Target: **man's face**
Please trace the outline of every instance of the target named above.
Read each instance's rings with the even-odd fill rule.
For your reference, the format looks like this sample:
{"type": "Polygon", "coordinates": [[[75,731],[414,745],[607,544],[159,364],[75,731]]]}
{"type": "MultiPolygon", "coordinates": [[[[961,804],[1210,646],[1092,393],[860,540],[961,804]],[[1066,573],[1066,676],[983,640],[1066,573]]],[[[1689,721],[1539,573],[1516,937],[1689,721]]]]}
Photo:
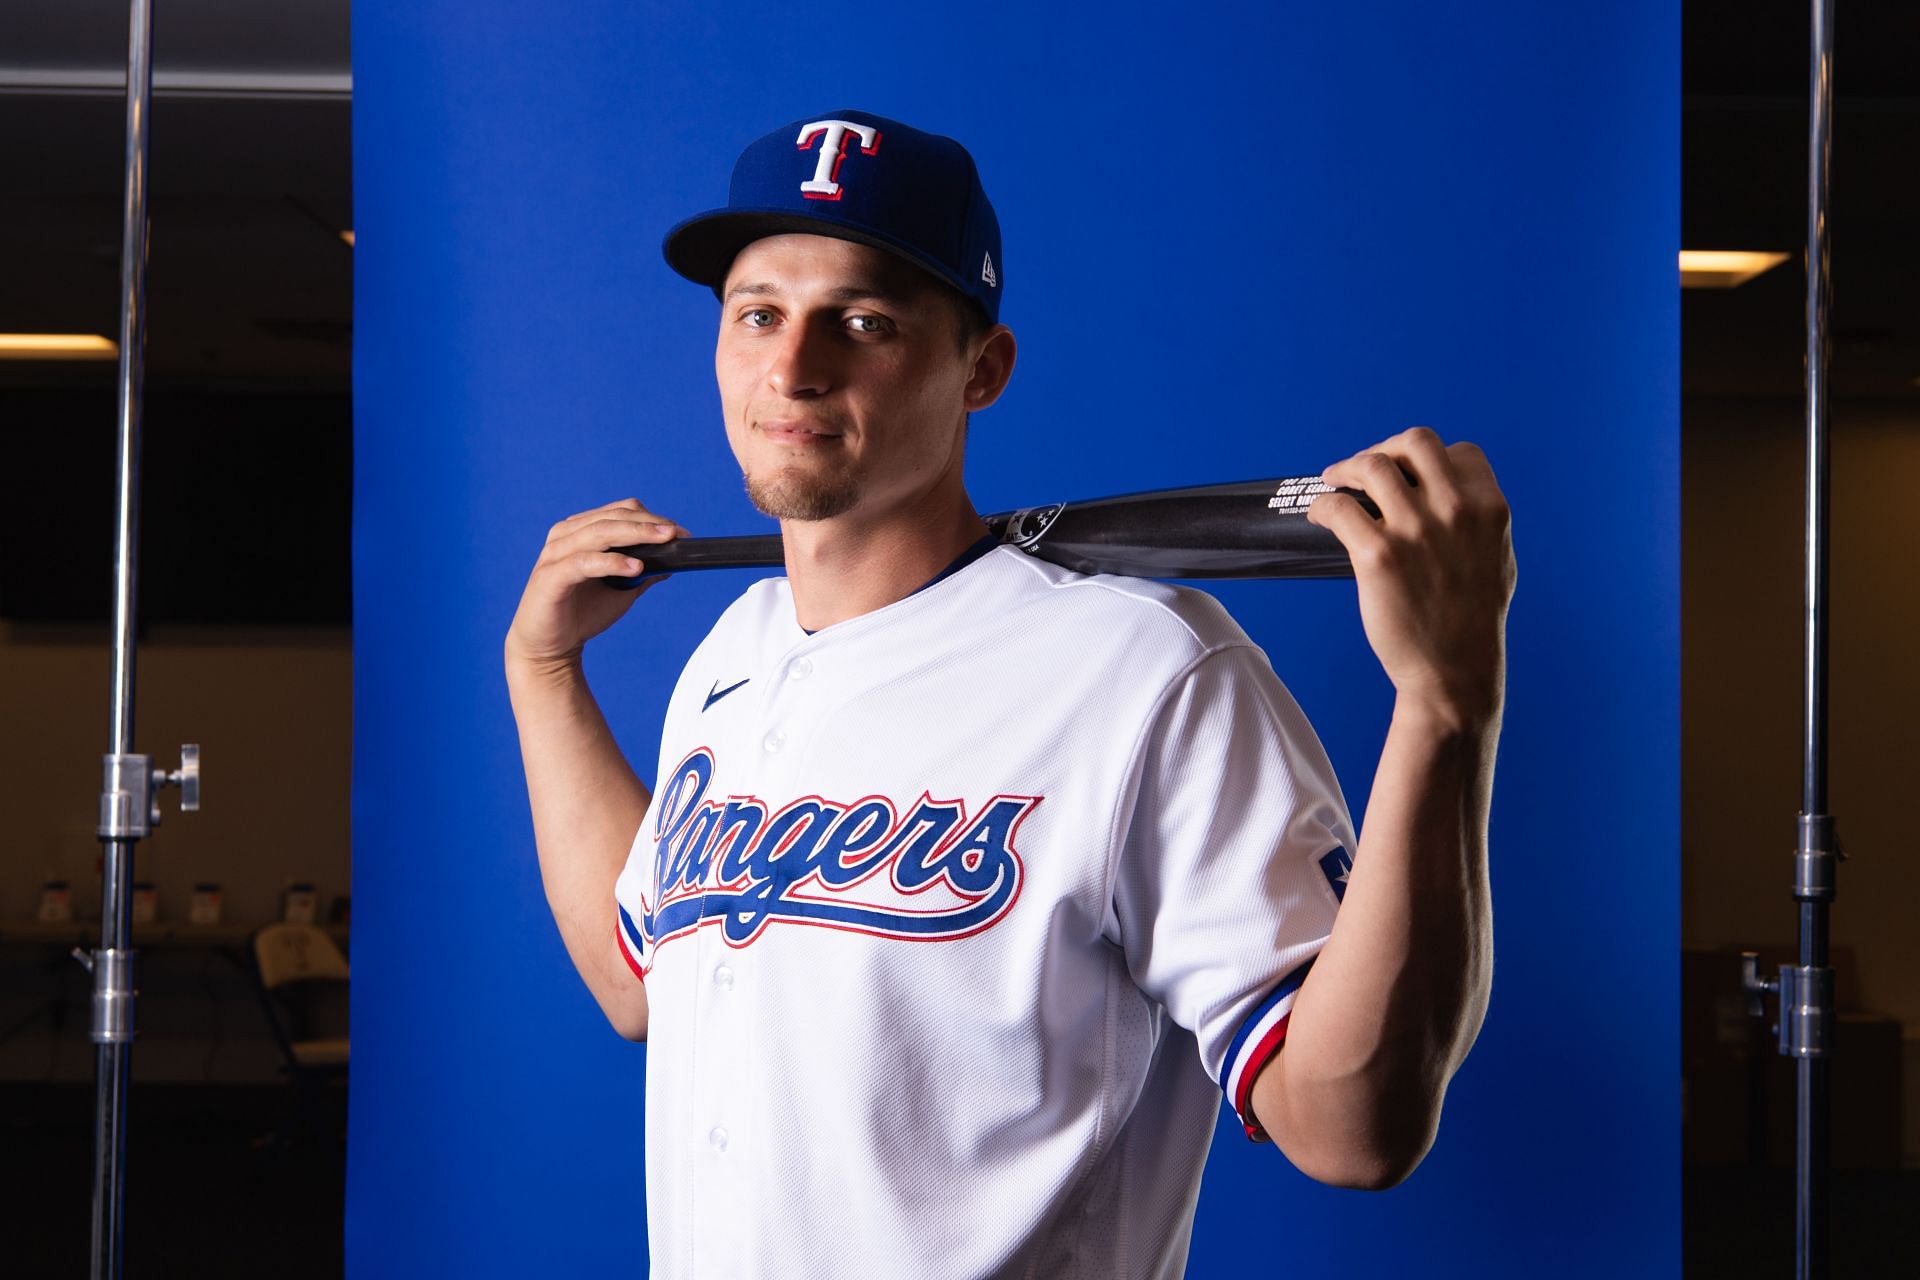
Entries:
{"type": "Polygon", "coordinates": [[[944,478],[958,480],[971,360],[956,347],[952,310],[930,275],[888,253],[835,238],[789,233],[752,242],[737,256],[725,281],[715,363],[728,437],[756,507],[775,518],[811,520],[894,509],[932,491],[944,478]]]}

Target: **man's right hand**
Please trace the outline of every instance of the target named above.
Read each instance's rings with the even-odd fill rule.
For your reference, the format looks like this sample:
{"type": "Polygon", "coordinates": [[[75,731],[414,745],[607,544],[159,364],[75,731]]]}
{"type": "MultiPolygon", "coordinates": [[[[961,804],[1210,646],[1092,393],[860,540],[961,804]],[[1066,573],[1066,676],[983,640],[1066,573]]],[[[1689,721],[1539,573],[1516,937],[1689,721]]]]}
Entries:
{"type": "Polygon", "coordinates": [[[620,619],[640,592],[610,589],[600,578],[639,576],[644,564],[608,548],[668,542],[688,531],[629,498],[573,516],[552,527],[524,591],[504,644],[507,682],[519,733],[542,883],[569,956],[615,1029],[630,1039],[644,1039],[648,1017],[646,992],[617,941],[615,886],[637,831],[643,827],[652,796],[627,762],[579,671],[584,644],[620,619]]]}
{"type": "Polygon", "coordinates": [[[636,577],[644,570],[643,562],[612,551],[609,547],[666,542],[690,534],[671,519],[653,514],[631,497],[570,517],[553,526],[524,591],[505,642],[507,665],[522,664],[541,671],[576,663],[586,643],[615,623],[652,584],[651,580],[634,591],[611,590],[598,579],[609,576],[636,577]]]}

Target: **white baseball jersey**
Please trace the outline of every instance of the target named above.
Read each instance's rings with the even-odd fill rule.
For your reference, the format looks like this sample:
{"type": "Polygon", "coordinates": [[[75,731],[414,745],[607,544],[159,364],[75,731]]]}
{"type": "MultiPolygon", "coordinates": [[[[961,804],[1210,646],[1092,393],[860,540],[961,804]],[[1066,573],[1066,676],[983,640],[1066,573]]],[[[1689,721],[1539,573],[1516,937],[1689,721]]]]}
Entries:
{"type": "Polygon", "coordinates": [[[1210,595],[1152,582],[1072,573],[1003,546],[894,604],[808,635],[798,625],[785,579],[761,581],[733,603],[690,659],[669,702],[653,804],[617,884],[620,946],[647,989],[645,1159],[652,1274],[661,1280],[769,1277],[1172,1277],[1183,1271],[1200,1177],[1224,1092],[1249,1127],[1251,1079],[1280,1044],[1295,991],[1330,932],[1354,842],[1346,806],[1319,741],[1259,650],[1210,595]]]}

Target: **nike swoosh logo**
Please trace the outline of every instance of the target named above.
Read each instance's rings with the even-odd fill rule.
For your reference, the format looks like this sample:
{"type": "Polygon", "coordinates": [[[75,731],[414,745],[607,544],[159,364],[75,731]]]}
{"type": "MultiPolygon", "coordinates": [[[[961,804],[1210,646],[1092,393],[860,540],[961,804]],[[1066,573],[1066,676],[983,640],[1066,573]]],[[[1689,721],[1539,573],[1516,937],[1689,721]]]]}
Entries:
{"type": "Polygon", "coordinates": [[[751,678],[747,678],[724,689],[719,689],[716,680],[704,702],[702,710],[703,712],[716,702],[749,683],[751,678]]]}

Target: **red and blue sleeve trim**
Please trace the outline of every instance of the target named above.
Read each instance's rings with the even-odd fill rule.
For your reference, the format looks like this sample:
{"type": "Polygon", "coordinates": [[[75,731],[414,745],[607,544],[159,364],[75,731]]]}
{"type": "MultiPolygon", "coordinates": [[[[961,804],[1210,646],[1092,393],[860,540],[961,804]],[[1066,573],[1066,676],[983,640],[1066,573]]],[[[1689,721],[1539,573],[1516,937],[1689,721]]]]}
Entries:
{"type": "Polygon", "coordinates": [[[637,978],[645,982],[646,970],[638,958],[643,949],[638,930],[625,908],[616,904],[618,918],[616,928],[616,941],[622,956],[637,978]]]}
{"type": "Polygon", "coordinates": [[[1280,1048],[1285,1039],[1293,1000],[1314,962],[1313,957],[1284,976],[1245,1020],[1227,1047],[1219,1080],[1224,1094],[1240,1119],[1249,1139],[1258,1142],[1269,1140],[1251,1110],[1253,1085],[1261,1070],[1280,1048]]]}

